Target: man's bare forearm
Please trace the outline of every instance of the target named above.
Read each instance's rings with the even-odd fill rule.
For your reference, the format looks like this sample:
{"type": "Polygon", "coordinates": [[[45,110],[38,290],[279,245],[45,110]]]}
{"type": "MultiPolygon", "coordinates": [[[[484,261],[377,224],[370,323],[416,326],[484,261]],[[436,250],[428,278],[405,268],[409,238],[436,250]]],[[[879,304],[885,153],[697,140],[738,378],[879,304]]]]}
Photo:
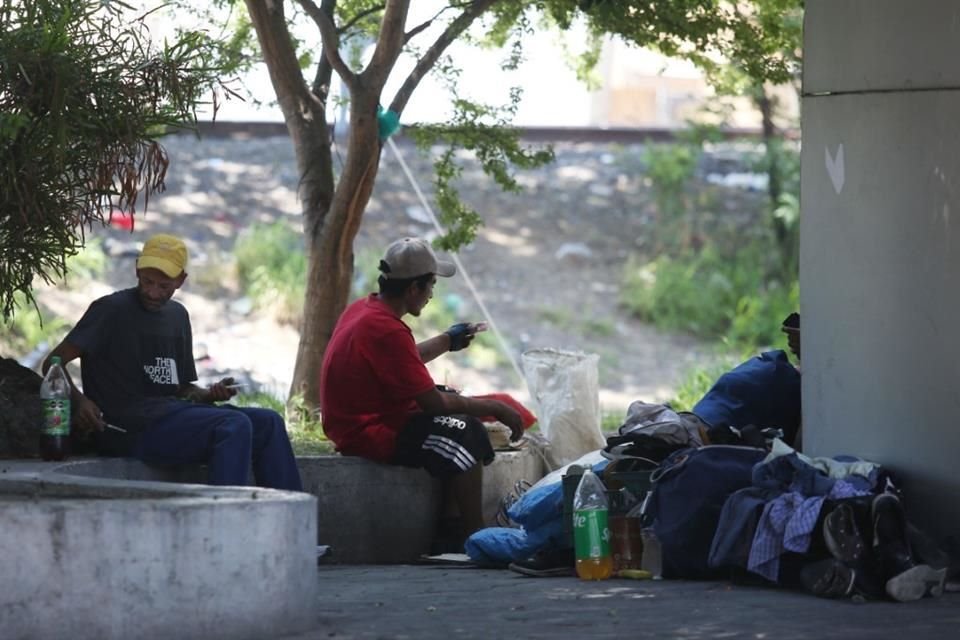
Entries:
{"type": "Polygon", "coordinates": [[[418,352],[423,362],[427,363],[449,351],[450,347],[450,338],[446,333],[442,333],[434,337],[423,341],[417,344],[418,352]]]}

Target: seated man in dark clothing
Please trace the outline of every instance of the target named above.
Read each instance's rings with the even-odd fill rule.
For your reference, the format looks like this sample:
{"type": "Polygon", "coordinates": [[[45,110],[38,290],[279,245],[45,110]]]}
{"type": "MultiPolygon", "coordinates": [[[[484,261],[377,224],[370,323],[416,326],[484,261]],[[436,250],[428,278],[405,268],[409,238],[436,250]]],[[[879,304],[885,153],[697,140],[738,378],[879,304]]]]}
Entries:
{"type": "Polygon", "coordinates": [[[217,485],[247,485],[251,466],[257,485],[301,492],[301,480],[283,418],[273,410],[216,403],[231,400],[237,393],[231,377],[203,387],[197,385],[190,318],[186,308],[172,297],[187,279],[188,249],[181,239],[160,233],[147,240],[136,262],[137,286],[109,294],[94,301],[74,327],[43,363],[44,372],[55,355],[64,364],[80,358],[83,391],[71,383],[72,418],[79,431],[95,433],[103,454],[130,456],[157,465],[207,464],[209,483],[217,485]]]}
{"type": "MultiPolygon", "coordinates": [[[[739,442],[741,431],[747,427],[758,429],[779,429],[783,431],[783,440],[798,449],[800,425],[800,370],[791,363],[784,351],[764,351],[721,376],[693,408],[692,412],[709,426],[710,441],[716,443],[739,442]]],[[[792,352],[800,359],[800,316],[791,313],[782,325],[792,352]]]]}

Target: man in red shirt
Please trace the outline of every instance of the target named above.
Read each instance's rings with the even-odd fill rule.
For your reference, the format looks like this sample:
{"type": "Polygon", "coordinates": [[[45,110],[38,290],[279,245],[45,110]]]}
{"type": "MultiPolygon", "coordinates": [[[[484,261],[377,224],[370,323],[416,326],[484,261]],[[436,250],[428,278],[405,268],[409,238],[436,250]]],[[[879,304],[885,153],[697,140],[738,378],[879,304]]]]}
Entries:
{"type": "Polygon", "coordinates": [[[482,527],[482,466],[493,461],[494,454],[485,428],[478,417],[492,416],[510,428],[512,441],[522,436],[521,416],[515,409],[497,400],[467,397],[438,388],[424,364],[447,352],[466,348],[479,328],[476,324],[461,323],[436,336],[417,344],[409,327],[401,319],[408,314],[417,317],[432,297],[436,276],[449,277],[455,275],[455,264],[438,260],[428,242],[418,238],[404,238],[391,244],[380,262],[379,292],[352,303],[340,317],[326,350],[322,367],[321,398],[324,431],[342,454],[359,456],[383,463],[425,468],[431,475],[444,479],[458,508],[464,538],[482,527]]]}

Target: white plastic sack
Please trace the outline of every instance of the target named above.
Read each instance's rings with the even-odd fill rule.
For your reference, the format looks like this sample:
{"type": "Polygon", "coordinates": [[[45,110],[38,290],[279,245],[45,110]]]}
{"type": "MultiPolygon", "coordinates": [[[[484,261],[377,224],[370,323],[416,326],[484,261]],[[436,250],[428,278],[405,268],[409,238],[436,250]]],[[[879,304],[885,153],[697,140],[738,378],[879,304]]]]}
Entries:
{"type": "Polygon", "coordinates": [[[606,443],[600,428],[601,419],[598,389],[598,355],[579,352],[570,352],[553,349],[534,349],[522,354],[523,371],[530,395],[536,404],[540,430],[548,444],[545,452],[546,462],[551,470],[569,463],[590,452],[603,448],[606,443]]]}

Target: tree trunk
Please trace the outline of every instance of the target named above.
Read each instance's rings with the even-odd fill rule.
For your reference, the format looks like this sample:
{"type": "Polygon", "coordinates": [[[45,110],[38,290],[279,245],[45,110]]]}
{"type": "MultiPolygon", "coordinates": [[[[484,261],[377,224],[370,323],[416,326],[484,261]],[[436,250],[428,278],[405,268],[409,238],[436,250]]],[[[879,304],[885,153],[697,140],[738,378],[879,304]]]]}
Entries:
{"type": "MultiPolygon", "coordinates": [[[[364,211],[372,192],[378,168],[380,150],[376,112],[379,97],[359,87],[351,94],[351,117],[345,164],[328,210],[321,210],[326,185],[321,182],[304,183],[302,191],[308,270],[304,312],[296,363],[290,392],[291,396],[301,395],[307,407],[315,409],[320,407],[319,391],[323,355],[337,321],[346,304],[350,293],[353,273],[353,245],[364,211]]],[[[318,170],[314,164],[319,159],[308,157],[308,146],[294,138],[294,142],[302,176],[309,167],[318,170]]],[[[325,154],[329,161],[329,146],[325,154]]]]}
{"type": "MultiPolygon", "coordinates": [[[[345,165],[335,187],[330,132],[325,113],[329,71],[322,72],[316,94],[305,84],[287,27],[283,2],[246,1],[294,149],[300,178],[298,192],[301,202],[308,269],[303,320],[300,329],[300,342],[290,391],[291,397],[301,395],[308,408],[319,409],[319,392],[322,358],[336,322],[348,299],[353,274],[353,243],[375,182],[380,150],[376,115],[383,79],[375,73],[371,79],[358,75],[351,83],[351,117],[345,165]]],[[[401,3],[392,10],[393,20],[402,26],[406,13],[406,5],[401,3]]],[[[324,11],[333,10],[325,2],[324,11]]]]}
{"type": "MultiPolygon", "coordinates": [[[[777,134],[775,125],[773,121],[773,102],[763,85],[757,87],[756,102],[762,116],[762,132],[766,153],[768,181],[768,194],[772,213],[779,205],[782,192],[782,176],[779,158],[779,149],[775,148],[777,143],[777,134]]],[[[776,217],[771,216],[775,237],[781,249],[786,250],[787,236],[787,231],[782,221],[776,217]]]]}

